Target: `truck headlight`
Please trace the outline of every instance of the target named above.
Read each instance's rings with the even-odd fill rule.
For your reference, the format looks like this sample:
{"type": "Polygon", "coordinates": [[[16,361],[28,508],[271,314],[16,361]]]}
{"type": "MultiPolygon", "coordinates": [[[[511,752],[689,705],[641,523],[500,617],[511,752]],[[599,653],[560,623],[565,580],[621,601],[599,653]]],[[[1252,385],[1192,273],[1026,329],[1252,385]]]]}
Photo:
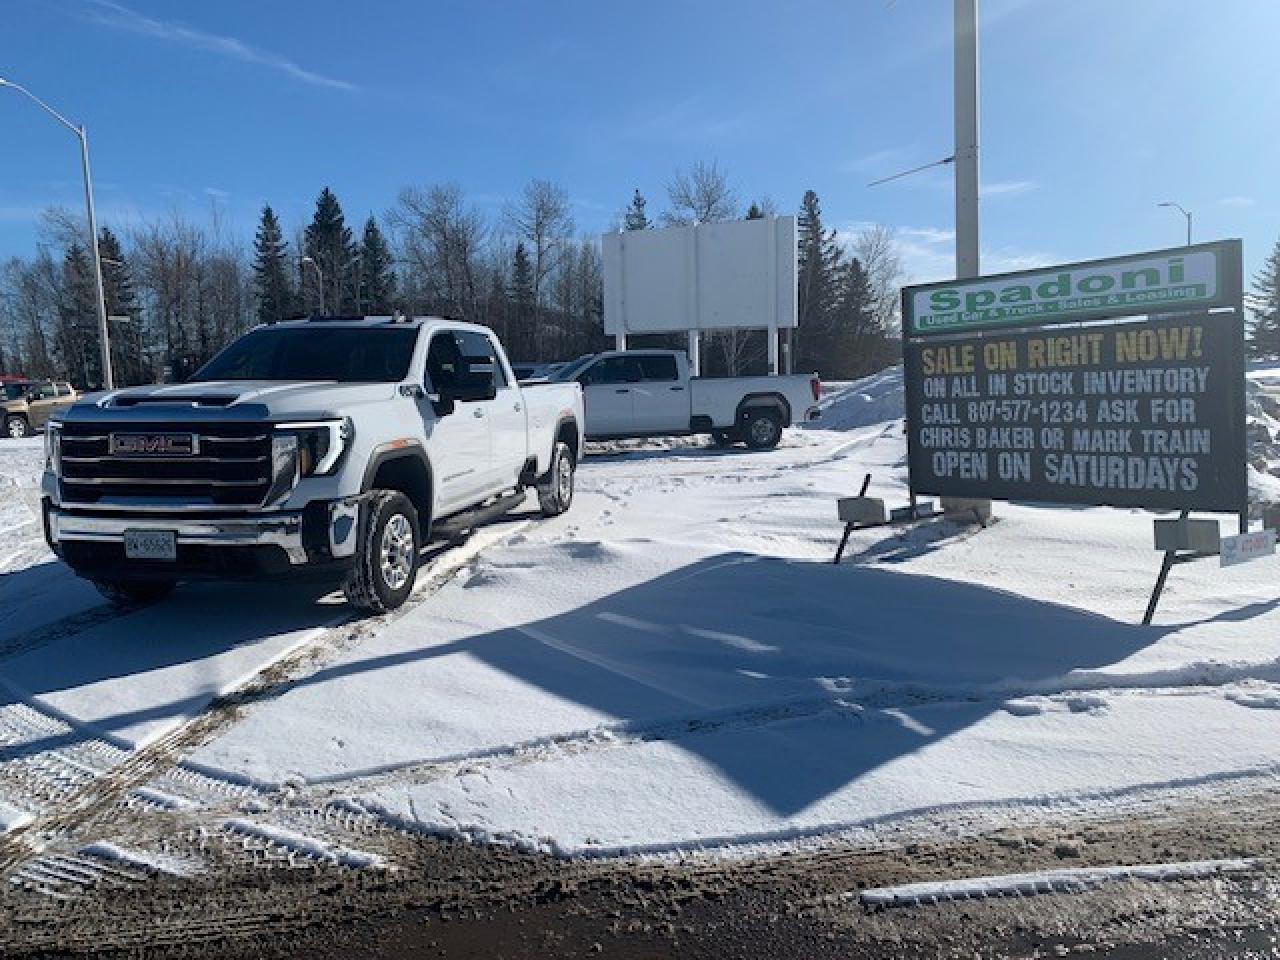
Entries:
{"type": "Polygon", "coordinates": [[[277,424],[277,438],[292,437],[296,446],[297,469],[299,476],[328,475],[334,470],[345,452],[352,436],[351,420],[343,419],[277,424]]]}
{"type": "Polygon", "coordinates": [[[60,432],[61,424],[50,420],[46,425],[44,436],[44,452],[46,468],[57,474],[60,470],[60,432]]]}

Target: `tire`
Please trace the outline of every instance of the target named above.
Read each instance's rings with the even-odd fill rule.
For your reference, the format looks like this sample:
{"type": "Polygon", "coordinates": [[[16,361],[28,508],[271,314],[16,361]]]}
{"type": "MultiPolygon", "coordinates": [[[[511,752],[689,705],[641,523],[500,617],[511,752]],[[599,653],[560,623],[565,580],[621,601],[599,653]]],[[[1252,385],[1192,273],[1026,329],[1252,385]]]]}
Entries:
{"type": "Polygon", "coordinates": [[[776,411],[769,409],[748,410],[744,431],[744,438],[749,448],[759,450],[771,449],[777,446],[782,436],[783,428],[781,417],[776,411]]]}
{"type": "Polygon", "coordinates": [[[408,497],[398,491],[378,490],[372,493],[361,511],[359,538],[357,544],[354,565],[343,585],[344,593],[349,603],[362,610],[378,614],[396,609],[406,601],[413,589],[420,562],[421,539],[418,514],[408,497]]]}
{"type": "Polygon", "coordinates": [[[97,590],[113,605],[120,608],[132,608],[157,603],[167,598],[176,588],[176,580],[145,580],[131,581],[97,580],[92,581],[97,590]]]}
{"type": "Polygon", "coordinates": [[[572,452],[566,443],[557,441],[553,449],[550,468],[544,476],[538,479],[536,486],[541,511],[544,517],[553,517],[565,513],[570,507],[573,501],[575,472],[576,466],[572,452]]]}
{"type": "Polygon", "coordinates": [[[5,418],[5,435],[10,438],[15,439],[25,437],[29,435],[29,424],[26,418],[21,415],[12,415],[5,418]]]}

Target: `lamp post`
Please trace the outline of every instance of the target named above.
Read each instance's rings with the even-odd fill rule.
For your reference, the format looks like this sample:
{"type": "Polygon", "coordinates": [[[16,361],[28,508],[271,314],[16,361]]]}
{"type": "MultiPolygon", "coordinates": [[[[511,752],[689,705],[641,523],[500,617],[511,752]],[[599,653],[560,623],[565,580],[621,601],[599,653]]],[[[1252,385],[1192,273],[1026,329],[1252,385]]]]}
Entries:
{"type": "Polygon", "coordinates": [[[1167,208],[1173,208],[1181,212],[1186,220],[1186,245],[1192,245],[1192,228],[1193,218],[1192,213],[1184,208],[1176,202],[1170,201],[1157,203],[1157,206],[1167,208]]]}
{"type": "Polygon", "coordinates": [[[309,264],[315,269],[318,281],[319,312],[322,317],[325,313],[324,296],[324,280],[323,273],[318,263],[311,256],[303,256],[300,261],[305,264],[309,264]]]}
{"type": "Polygon", "coordinates": [[[84,125],[75,125],[23,86],[0,77],[0,86],[12,89],[24,95],[76,135],[79,140],[92,263],[93,267],[96,293],[96,308],[100,341],[103,388],[109,390],[114,388],[106,305],[101,262],[99,256],[98,231],[92,189],[87,134],[84,125]]]}

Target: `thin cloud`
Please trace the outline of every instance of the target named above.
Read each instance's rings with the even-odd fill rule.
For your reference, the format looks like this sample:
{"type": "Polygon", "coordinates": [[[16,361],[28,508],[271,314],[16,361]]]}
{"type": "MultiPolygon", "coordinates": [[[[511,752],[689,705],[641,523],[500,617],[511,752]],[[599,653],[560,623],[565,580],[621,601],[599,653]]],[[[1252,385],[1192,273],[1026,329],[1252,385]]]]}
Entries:
{"type": "Polygon", "coordinates": [[[981,196],[987,197],[1004,196],[1015,196],[1038,190],[1038,182],[1027,180],[1013,180],[1011,181],[998,181],[982,184],[980,190],[981,196]]]}
{"type": "Polygon", "coordinates": [[[234,37],[207,32],[172,21],[165,21],[144,15],[112,0],[86,0],[92,6],[86,12],[87,18],[101,25],[180,44],[228,59],[265,66],[312,85],[347,91],[355,91],[360,89],[354,84],[314,72],[281,55],[252,46],[234,37]]]}
{"type": "Polygon", "coordinates": [[[1253,197],[1238,195],[1224,197],[1218,201],[1220,205],[1226,207],[1240,209],[1250,208],[1256,206],[1256,201],[1253,197]]]}

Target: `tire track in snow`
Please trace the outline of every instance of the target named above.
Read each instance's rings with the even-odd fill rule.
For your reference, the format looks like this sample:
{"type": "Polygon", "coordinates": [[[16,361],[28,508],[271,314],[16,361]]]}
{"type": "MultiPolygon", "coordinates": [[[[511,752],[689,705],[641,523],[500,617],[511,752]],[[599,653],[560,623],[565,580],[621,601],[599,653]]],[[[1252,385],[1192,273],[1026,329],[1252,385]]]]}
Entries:
{"type": "MultiPolygon", "coordinates": [[[[483,528],[463,540],[446,542],[422,570],[410,601],[389,615],[364,619],[349,611],[306,633],[297,642],[270,661],[261,664],[229,690],[214,698],[198,713],[139,749],[129,751],[95,736],[92,730],[26,702],[0,707],[0,745],[20,754],[0,767],[0,799],[13,792],[19,795],[19,808],[38,807],[33,816],[0,836],[0,879],[12,878],[52,847],[63,847],[72,839],[99,827],[110,828],[124,806],[172,809],[165,792],[148,788],[152,782],[167,781],[180,803],[185,800],[198,809],[210,795],[224,794],[241,804],[246,787],[181,767],[181,757],[237,719],[240,711],[288,689],[292,682],[316,667],[327,649],[334,652],[409,614],[457,572],[485,550],[529,527],[526,520],[489,532],[483,528]],[[76,737],[72,743],[23,755],[22,744],[49,738],[76,737]],[[205,794],[192,801],[183,793],[205,794]]],[[[273,828],[264,823],[262,836],[245,847],[269,852],[283,845],[265,835],[273,828]]]]}

